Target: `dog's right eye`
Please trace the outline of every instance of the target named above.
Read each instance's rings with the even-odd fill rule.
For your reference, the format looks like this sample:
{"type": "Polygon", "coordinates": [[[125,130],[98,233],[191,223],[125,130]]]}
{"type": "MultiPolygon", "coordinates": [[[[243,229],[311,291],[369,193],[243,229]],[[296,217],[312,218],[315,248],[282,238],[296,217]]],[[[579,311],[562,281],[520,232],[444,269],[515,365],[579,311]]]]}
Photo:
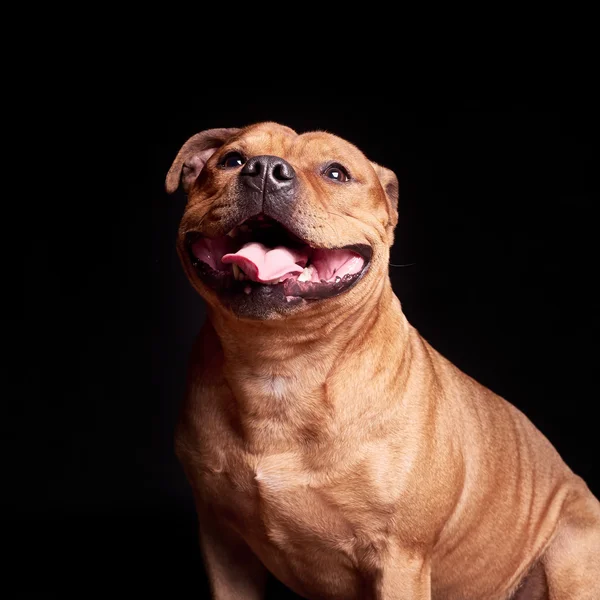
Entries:
{"type": "Polygon", "coordinates": [[[228,168],[235,168],[243,165],[246,161],[244,157],[238,152],[231,152],[223,157],[220,163],[219,163],[221,167],[228,168]]]}

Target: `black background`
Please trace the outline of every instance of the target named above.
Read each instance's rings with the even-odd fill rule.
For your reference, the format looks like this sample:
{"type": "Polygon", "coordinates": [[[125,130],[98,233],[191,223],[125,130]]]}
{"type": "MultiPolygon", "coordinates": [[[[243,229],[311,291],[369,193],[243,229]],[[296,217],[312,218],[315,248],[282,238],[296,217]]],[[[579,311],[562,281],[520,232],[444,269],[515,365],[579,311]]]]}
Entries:
{"type": "Polygon", "coordinates": [[[183,390],[187,353],[204,317],[203,303],[187,283],[176,257],[174,241],[185,198],[164,193],[163,179],[179,147],[191,135],[205,128],[239,126],[270,119],[303,131],[323,128],[358,145],[368,157],[396,171],[400,182],[399,222],[391,263],[390,275],[407,317],[433,346],[465,371],[520,408],[554,444],[570,466],[600,496],[596,411],[599,320],[597,312],[597,119],[591,107],[574,99],[553,105],[519,96],[492,103],[473,97],[466,101],[444,99],[410,104],[384,89],[363,95],[356,83],[331,90],[309,82],[290,89],[216,89],[190,96],[182,92],[160,99],[151,91],[138,95],[114,90],[100,102],[83,103],[77,98],[53,120],[44,119],[44,134],[54,141],[55,167],[27,188],[32,202],[25,205],[28,236],[22,268],[22,310],[4,315],[5,330],[16,331],[13,352],[22,368],[4,373],[9,392],[5,457],[9,483],[3,495],[7,548],[23,570],[15,571],[22,598],[44,591],[46,597],[90,598],[107,594],[201,596],[206,588],[196,540],[196,522],[190,492],[172,451],[173,430],[183,390]]]}

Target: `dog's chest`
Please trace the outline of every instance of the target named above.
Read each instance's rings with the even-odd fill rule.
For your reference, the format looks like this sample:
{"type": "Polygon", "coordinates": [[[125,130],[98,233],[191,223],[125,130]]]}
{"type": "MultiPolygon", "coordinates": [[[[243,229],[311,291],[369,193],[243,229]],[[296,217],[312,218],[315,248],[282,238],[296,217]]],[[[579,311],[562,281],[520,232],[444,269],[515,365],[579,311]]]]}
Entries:
{"type": "Polygon", "coordinates": [[[300,534],[307,540],[313,536],[320,541],[325,536],[337,542],[345,536],[352,537],[351,526],[330,496],[334,495],[333,490],[318,476],[307,471],[299,454],[292,452],[264,455],[253,455],[238,451],[206,464],[202,477],[202,486],[209,500],[243,535],[262,538],[277,547],[284,546],[291,536],[300,534]]]}
{"type": "Polygon", "coordinates": [[[348,460],[347,468],[334,472],[316,472],[306,468],[306,460],[300,452],[254,455],[245,453],[239,448],[231,448],[227,454],[214,449],[212,456],[206,455],[201,484],[207,499],[215,508],[241,535],[261,560],[278,578],[308,597],[332,586],[331,582],[320,582],[319,577],[333,578],[338,586],[335,597],[353,597],[354,590],[364,589],[364,581],[377,563],[377,553],[384,547],[393,508],[392,496],[397,483],[392,481],[392,474],[373,463],[375,457],[382,458],[381,450],[348,460]]]}
{"type": "MultiPolygon", "coordinates": [[[[365,582],[378,564],[377,556],[385,546],[397,499],[401,491],[395,456],[385,439],[359,443],[357,431],[336,435],[327,443],[319,443],[318,449],[306,438],[296,444],[290,440],[297,439],[290,433],[294,415],[286,414],[263,420],[255,419],[255,429],[245,429],[243,438],[232,429],[235,417],[226,418],[222,408],[227,402],[222,396],[212,407],[205,396],[197,417],[192,422],[202,425],[187,427],[185,446],[192,451],[184,459],[186,470],[195,479],[194,483],[219,516],[237,530],[261,561],[282,581],[305,597],[336,598],[364,598],[365,582]],[[262,444],[253,444],[257,431],[262,435],[262,444]],[[268,449],[263,452],[248,449],[259,446],[268,449]],[[264,444],[265,430],[270,441],[264,444]]],[[[286,385],[285,381],[268,381],[269,396],[260,399],[263,406],[271,402],[284,411],[286,402],[298,407],[288,396],[276,397],[286,385]]],[[[311,428],[303,420],[304,432],[322,434],[325,426],[322,419],[311,428]]]]}

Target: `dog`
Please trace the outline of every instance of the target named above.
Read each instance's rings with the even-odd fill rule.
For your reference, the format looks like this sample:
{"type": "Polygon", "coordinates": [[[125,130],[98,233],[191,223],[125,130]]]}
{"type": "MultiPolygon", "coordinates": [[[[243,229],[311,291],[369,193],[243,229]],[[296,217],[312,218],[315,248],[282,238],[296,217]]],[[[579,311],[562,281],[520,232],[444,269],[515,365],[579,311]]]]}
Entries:
{"type": "Polygon", "coordinates": [[[186,396],[176,434],[176,452],[192,488],[200,525],[200,544],[214,600],[264,599],[267,571],[307,600],[600,600],[600,504],[583,481],[567,467],[551,444],[520,411],[463,373],[432,348],[406,320],[388,277],[388,260],[397,221],[398,183],[395,173],[367,159],[354,145],[326,132],[297,133],[284,125],[266,122],[239,129],[212,129],[196,134],[182,146],[167,175],[166,188],[170,194],[182,186],[188,198],[177,236],[177,250],[188,279],[207,304],[208,318],[192,350],[186,396]]]}

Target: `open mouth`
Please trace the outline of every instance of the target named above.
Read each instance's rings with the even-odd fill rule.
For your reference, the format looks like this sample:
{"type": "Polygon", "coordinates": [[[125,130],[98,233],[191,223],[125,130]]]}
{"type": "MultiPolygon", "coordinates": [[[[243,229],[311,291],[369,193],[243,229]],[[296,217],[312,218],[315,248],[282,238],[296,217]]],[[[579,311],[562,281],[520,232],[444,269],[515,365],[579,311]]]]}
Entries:
{"type": "Polygon", "coordinates": [[[250,295],[259,287],[269,286],[275,288],[281,288],[288,302],[296,298],[311,299],[322,299],[335,296],[345,291],[355,284],[366,271],[371,258],[372,251],[369,245],[360,244],[331,249],[312,247],[273,219],[262,214],[248,219],[220,238],[206,238],[197,233],[189,232],[186,237],[187,248],[192,264],[203,281],[218,291],[238,292],[250,295]]]}

